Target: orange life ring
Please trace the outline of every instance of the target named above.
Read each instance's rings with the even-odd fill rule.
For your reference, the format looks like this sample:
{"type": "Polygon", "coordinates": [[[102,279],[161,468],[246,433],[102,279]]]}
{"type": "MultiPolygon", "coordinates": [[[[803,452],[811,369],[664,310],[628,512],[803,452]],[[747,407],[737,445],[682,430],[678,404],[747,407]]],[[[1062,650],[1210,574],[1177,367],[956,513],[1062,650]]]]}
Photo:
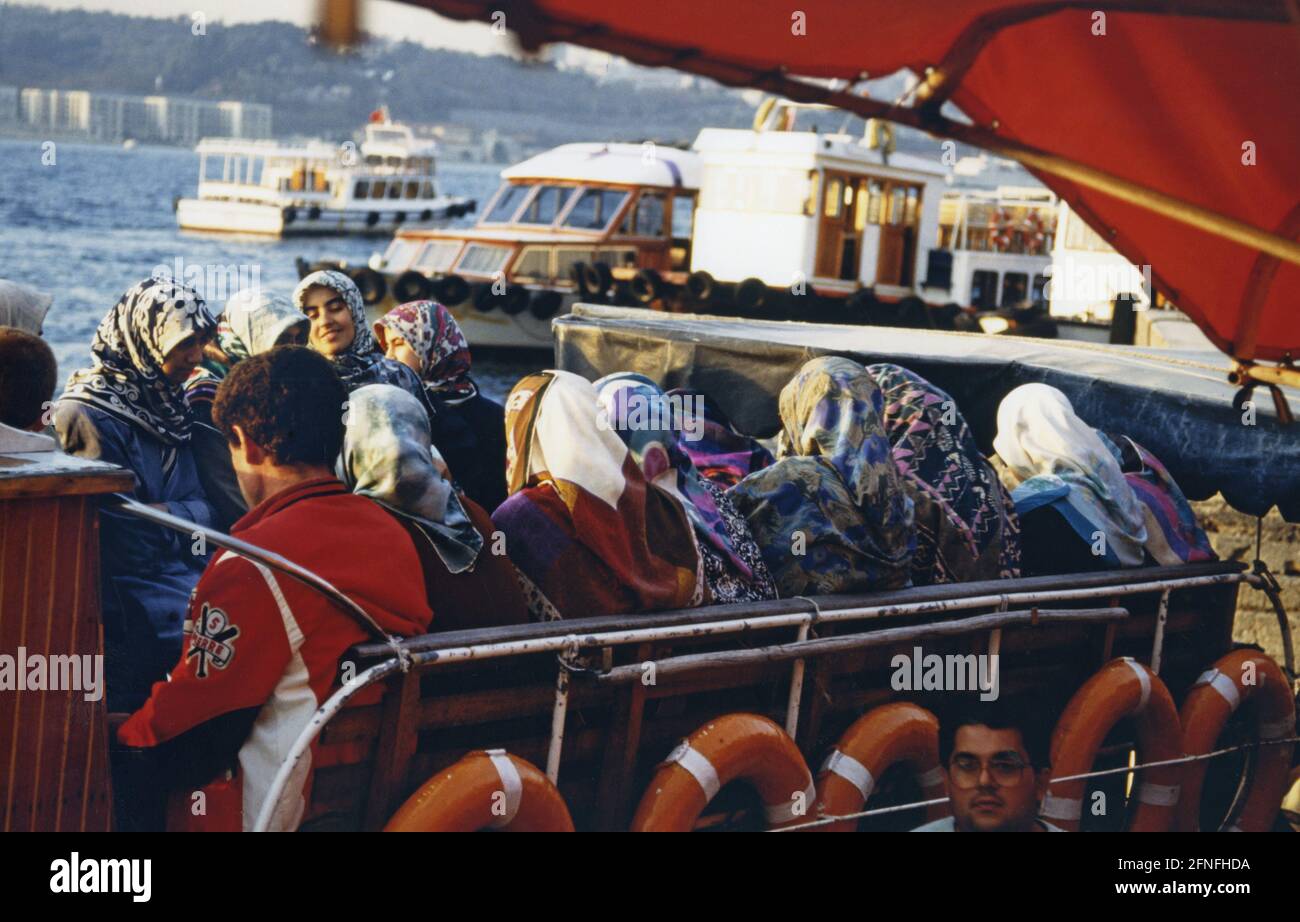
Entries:
{"type": "MultiPolygon", "coordinates": [[[[843,735],[819,772],[817,779],[817,816],[841,816],[860,811],[869,798],[877,779],[892,765],[903,762],[912,768],[927,800],[945,797],[946,792],[944,776],[939,758],[939,720],[929,711],[913,703],[895,702],[876,707],[858,719],[843,735]]],[[[852,832],[858,825],[854,819],[817,828],[827,831],[852,832]]],[[[939,819],[949,813],[948,804],[937,804],[926,808],[927,820],[939,819]]]]}
{"type": "Polygon", "coordinates": [[[766,717],[743,712],[720,717],[702,726],[676,747],[656,772],[640,802],[631,827],[633,831],[691,831],[704,808],[723,786],[741,778],[755,786],[764,804],[768,828],[778,828],[803,822],[816,797],[812,777],[798,748],[782,728],[766,717]]]}
{"type": "MultiPolygon", "coordinates": [[[[1137,729],[1139,762],[1155,762],[1181,758],[1181,726],[1175,704],[1164,683],[1144,665],[1128,657],[1109,662],[1074,694],[1055,729],[1051,745],[1051,768],[1054,778],[1089,772],[1105,736],[1119,720],[1132,716],[1137,729]]],[[[1179,797],[1183,766],[1173,765],[1143,770],[1138,776],[1136,791],[1137,806],[1130,819],[1128,831],[1166,831],[1171,827],[1179,797]]],[[[1066,831],[1078,831],[1086,782],[1082,780],[1052,783],[1042,805],[1042,815],[1066,831]]]]}
{"type": "Polygon", "coordinates": [[[530,763],[499,749],[473,752],[426,783],[402,805],[385,826],[385,832],[443,831],[448,832],[468,832],[490,829],[515,832],[545,831],[572,832],[574,828],[569,812],[559,792],[546,776],[530,763]]]}
{"type": "MultiPolygon", "coordinates": [[[[1240,649],[1225,656],[1199,677],[1183,704],[1181,715],[1183,752],[1188,755],[1200,755],[1212,751],[1229,718],[1244,700],[1255,701],[1254,718],[1260,740],[1281,739],[1295,735],[1295,704],[1288,681],[1276,663],[1262,652],[1240,649]],[[1253,672],[1254,684],[1244,682],[1248,670],[1253,672]]],[[[1287,789],[1293,744],[1265,746],[1258,750],[1249,794],[1231,831],[1267,831],[1271,829],[1287,789]]],[[[1206,762],[1192,762],[1184,768],[1183,793],[1175,822],[1178,831],[1198,831],[1201,796],[1207,768],[1206,762]]]]}

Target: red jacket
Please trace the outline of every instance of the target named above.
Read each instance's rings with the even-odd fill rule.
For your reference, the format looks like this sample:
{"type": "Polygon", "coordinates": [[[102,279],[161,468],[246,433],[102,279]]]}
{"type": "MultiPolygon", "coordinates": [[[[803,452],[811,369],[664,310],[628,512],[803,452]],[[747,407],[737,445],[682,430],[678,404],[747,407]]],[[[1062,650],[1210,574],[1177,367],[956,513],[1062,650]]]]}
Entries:
{"type": "MultiPolygon", "coordinates": [[[[337,684],[340,658],[349,647],[372,638],[333,601],[291,578],[229,552],[221,552],[206,568],[189,603],[181,659],[166,681],[155,684],[148,701],[118,730],[118,739],[128,746],[147,747],[162,744],[209,720],[237,710],[260,708],[251,732],[238,753],[237,797],[208,798],[205,828],[252,828],[276,771],[303,727],[337,684]],[[221,801],[220,815],[213,815],[214,801],[221,801]]],[[[353,495],[335,478],[323,478],[300,483],[262,502],[232,526],[231,535],[276,553],[320,575],[360,605],[389,633],[406,636],[426,632],[432,619],[419,560],[411,539],[386,511],[364,497],[353,495]]],[[[293,830],[302,818],[310,786],[310,759],[305,755],[274,813],[271,828],[293,830]]]]}

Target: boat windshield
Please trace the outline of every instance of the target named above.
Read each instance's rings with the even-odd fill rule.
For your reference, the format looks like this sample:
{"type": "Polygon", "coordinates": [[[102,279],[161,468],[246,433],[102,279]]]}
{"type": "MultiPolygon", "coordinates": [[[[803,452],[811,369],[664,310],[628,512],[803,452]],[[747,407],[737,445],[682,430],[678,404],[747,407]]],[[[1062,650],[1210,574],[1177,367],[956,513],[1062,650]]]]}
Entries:
{"type": "Polygon", "coordinates": [[[563,223],[564,227],[588,230],[604,230],[620,210],[630,194],[626,190],[590,188],[583,190],[563,223]]]}
{"type": "Polygon", "coordinates": [[[547,225],[552,224],[561,212],[570,195],[575,190],[571,187],[548,185],[540,187],[519,216],[517,223],[547,225]]]}
{"type": "Polygon", "coordinates": [[[525,197],[533,187],[525,184],[505,184],[499,193],[495,205],[483,218],[483,223],[509,223],[525,197]]]}

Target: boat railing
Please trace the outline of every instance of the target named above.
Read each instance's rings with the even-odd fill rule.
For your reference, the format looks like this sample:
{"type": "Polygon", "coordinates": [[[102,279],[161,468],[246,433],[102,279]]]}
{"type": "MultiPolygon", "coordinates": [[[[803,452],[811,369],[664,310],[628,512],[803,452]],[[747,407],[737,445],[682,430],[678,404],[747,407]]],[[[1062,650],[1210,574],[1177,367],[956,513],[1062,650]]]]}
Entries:
{"type": "Polygon", "coordinates": [[[797,730],[807,662],[823,657],[936,637],[988,634],[987,652],[999,652],[1003,629],[1026,626],[1114,624],[1130,617],[1122,602],[1126,597],[1160,593],[1148,664],[1159,675],[1171,592],[1244,583],[1268,593],[1280,618],[1287,677],[1295,684],[1295,662],[1286,615],[1264,572],[1247,570],[1244,565],[1218,562],[1063,576],[948,584],[866,595],[798,597],[754,603],[710,606],[632,616],[607,616],[397,638],[386,634],[359,605],[322,577],[275,553],[117,494],[117,510],[211,544],[293,578],[329,598],[374,638],[351,651],[359,671],[335,690],[303,728],[274,778],[254,829],[265,830],[293,771],[334,716],[359,692],[395,675],[440,668],[452,664],[553,654],[558,658],[545,772],[554,784],[559,778],[571,684],[575,676],[602,686],[624,686],[643,680],[645,663],[600,666],[602,651],[684,639],[737,639],[738,648],[662,656],[653,660],[657,679],[745,665],[791,663],[785,699],[786,731],[793,737],[797,730]],[[746,645],[758,633],[782,628],[794,630],[794,639],[757,646],[746,645]],[[898,617],[931,618],[959,613],[966,616],[891,626],[898,617]],[[814,635],[817,627],[857,625],[825,638],[814,635]],[[1077,607],[1097,599],[1097,607],[1077,607]]]}

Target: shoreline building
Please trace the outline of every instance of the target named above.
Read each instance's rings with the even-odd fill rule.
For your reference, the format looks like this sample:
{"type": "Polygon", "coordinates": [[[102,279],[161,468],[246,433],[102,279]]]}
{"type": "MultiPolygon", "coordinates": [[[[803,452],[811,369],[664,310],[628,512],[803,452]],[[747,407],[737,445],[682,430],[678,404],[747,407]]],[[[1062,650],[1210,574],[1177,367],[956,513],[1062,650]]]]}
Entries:
{"type": "Polygon", "coordinates": [[[216,101],[158,95],[142,96],[74,90],[0,87],[0,126],[15,125],[28,131],[46,131],[115,143],[127,140],[195,146],[202,137],[226,137],[244,139],[266,139],[272,136],[272,107],[265,104],[228,100],[216,101]],[[12,121],[5,121],[11,102],[14,109],[12,121]]]}

